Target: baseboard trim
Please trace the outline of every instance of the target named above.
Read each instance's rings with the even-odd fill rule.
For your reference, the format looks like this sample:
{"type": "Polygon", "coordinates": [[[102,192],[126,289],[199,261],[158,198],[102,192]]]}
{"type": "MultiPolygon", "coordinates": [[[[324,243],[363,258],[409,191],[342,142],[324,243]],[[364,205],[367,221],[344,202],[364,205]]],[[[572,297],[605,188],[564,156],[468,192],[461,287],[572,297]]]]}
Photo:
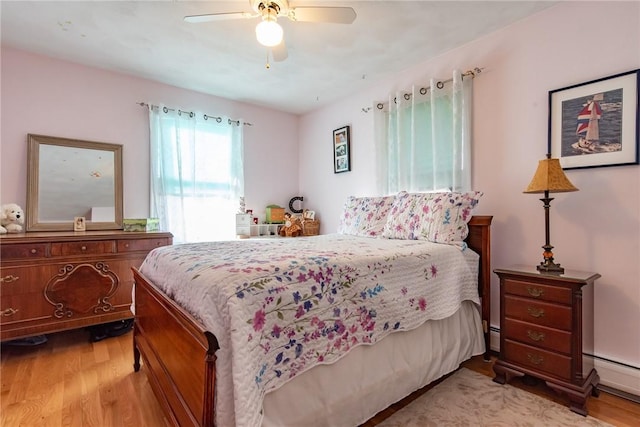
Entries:
{"type": "MultiPolygon", "coordinates": [[[[600,388],[604,391],[635,402],[640,403],[640,369],[626,364],[592,355],[584,355],[593,359],[594,366],[598,372],[600,379],[600,388]]],[[[500,349],[500,329],[492,326],[490,328],[490,347],[493,352],[499,353],[500,349]]]]}

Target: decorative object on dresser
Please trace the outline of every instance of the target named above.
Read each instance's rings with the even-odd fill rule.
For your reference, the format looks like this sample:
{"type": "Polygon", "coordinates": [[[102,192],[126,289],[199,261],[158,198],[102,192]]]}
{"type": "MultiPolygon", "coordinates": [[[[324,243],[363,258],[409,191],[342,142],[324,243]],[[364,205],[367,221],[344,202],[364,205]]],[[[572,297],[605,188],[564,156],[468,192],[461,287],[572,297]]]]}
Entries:
{"type": "Polygon", "coordinates": [[[543,256],[544,260],[536,268],[541,271],[562,273],[564,270],[559,263],[554,263],[553,247],[550,243],[549,209],[552,198],[548,197],[550,192],[570,192],[578,190],[569,180],[564,173],[558,159],[552,159],[548,153],[547,158],[539,161],[538,167],[532,180],[523,193],[544,193],[544,198],[540,199],[544,203],[545,217],[545,242],[543,256]]]}
{"type": "Polygon", "coordinates": [[[123,209],[122,145],[47,136],[28,134],[28,159],[26,225],[26,231],[74,231],[74,217],[86,217],[85,226],[87,230],[101,230],[122,229],[123,209]]]}
{"type": "Polygon", "coordinates": [[[593,352],[593,298],[583,299],[583,291],[593,292],[594,283],[601,275],[596,273],[567,270],[564,274],[543,273],[529,266],[515,266],[507,269],[493,270],[500,277],[500,355],[493,368],[496,374],[494,381],[501,384],[508,382],[511,375],[521,376],[526,375],[544,380],[549,387],[557,392],[568,396],[571,411],[587,416],[586,401],[588,395],[598,396],[599,376],[594,368],[592,359],[584,356],[593,352]]]}
{"type": "Polygon", "coordinates": [[[10,204],[5,204],[0,207],[0,234],[13,233],[20,233],[23,229],[22,225],[24,224],[24,213],[22,208],[18,205],[14,203],[8,203],[10,204]]]}
{"type": "Polygon", "coordinates": [[[150,250],[157,247],[172,244],[172,234],[165,232],[142,233],[104,230],[79,233],[71,232],[35,232],[23,234],[8,234],[0,236],[0,254],[2,261],[0,268],[0,314],[0,337],[1,341],[116,321],[134,317],[130,310],[133,280],[131,267],[139,267],[150,250]]]}

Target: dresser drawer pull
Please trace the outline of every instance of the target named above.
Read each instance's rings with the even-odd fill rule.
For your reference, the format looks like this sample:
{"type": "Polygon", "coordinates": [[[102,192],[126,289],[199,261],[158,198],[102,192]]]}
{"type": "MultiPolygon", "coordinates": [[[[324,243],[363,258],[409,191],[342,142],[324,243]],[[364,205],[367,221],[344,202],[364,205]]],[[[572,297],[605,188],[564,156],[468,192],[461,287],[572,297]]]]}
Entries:
{"type": "Polygon", "coordinates": [[[10,308],[3,310],[2,313],[3,316],[8,317],[13,315],[19,311],[18,309],[10,308]]]}
{"type": "Polygon", "coordinates": [[[544,360],[543,356],[539,355],[532,354],[528,353],[527,355],[527,359],[532,363],[536,365],[539,365],[543,363],[545,361],[544,360]]]}
{"type": "Polygon", "coordinates": [[[543,341],[544,341],[545,337],[545,334],[541,332],[531,331],[532,330],[527,330],[527,336],[534,341],[538,342],[543,341]]]}
{"type": "Polygon", "coordinates": [[[7,276],[0,278],[0,283],[11,283],[16,281],[20,279],[19,278],[18,276],[8,275],[7,276]]]}
{"type": "Polygon", "coordinates": [[[533,307],[529,307],[528,306],[527,311],[532,317],[539,318],[544,317],[544,313],[545,313],[544,309],[541,309],[533,307]]]}
{"type": "Polygon", "coordinates": [[[83,245],[82,247],[81,245],[81,250],[84,251],[88,250],[87,249],[87,247],[83,245]]]}
{"type": "Polygon", "coordinates": [[[527,291],[530,296],[538,298],[542,296],[544,294],[544,290],[539,288],[537,288],[527,287],[527,291]]]}
{"type": "Polygon", "coordinates": [[[36,254],[37,253],[37,249],[33,248],[35,249],[31,249],[30,251],[32,254],[36,254]]]}

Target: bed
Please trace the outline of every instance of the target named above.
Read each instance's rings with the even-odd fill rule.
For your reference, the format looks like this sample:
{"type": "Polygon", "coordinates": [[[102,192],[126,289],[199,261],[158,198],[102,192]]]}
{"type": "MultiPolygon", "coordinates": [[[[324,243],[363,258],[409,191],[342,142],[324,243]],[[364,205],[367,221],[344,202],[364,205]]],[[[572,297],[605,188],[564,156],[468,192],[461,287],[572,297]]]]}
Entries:
{"type": "Polygon", "coordinates": [[[401,398],[457,368],[462,361],[481,353],[488,361],[489,335],[490,216],[470,216],[481,193],[460,198],[400,194],[386,198],[351,198],[345,205],[339,233],[320,236],[178,245],[152,251],[139,270],[134,268],[134,369],[139,372],[141,357],[153,391],[171,424],[178,426],[213,426],[358,425],[401,398]],[[448,231],[429,229],[433,224],[447,224],[448,231]],[[456,294],[456,298],[447,303],[450,294],[456,294]]]}

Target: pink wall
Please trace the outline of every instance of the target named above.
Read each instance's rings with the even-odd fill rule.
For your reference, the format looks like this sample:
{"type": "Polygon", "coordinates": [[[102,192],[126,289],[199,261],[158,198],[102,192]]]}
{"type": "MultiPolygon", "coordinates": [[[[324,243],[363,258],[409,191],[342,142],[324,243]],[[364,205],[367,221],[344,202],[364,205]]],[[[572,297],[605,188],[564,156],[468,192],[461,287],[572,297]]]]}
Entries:
{"type": "MultiPolygon", "coordinates": [[[[478,207],[478,214],[493,214],[492,263],[494,268],[518,264],[536,265],[541,259],[541,247],[544,243],[544,213],[539,197],[522,193],[547,150],[548,91],[640,68],[640,2],[562,2],[550,9],[405,71],[324,109],[303,116],[300,121],[301,190],[320,202],[323,207],[325,232],[336,229],[341,206],[348,195],[371,195],[375,190],[372,113],[364,113],[361,109],[386,98],[389,92],[409,87],[415,82],[428,83],[429,77],[448,78],[454,68],[465,70],[478,66],[486,70],[474,80],[473,173],[474,188],[486,192],[478,207]],[[327,165],[331,164],[331,150],[326,147],[331,130],[346,124],[352,125],[352,172],[335,175],[327,165]]],[[[581,191],[556,195],[551,208],[551,242],[555,247],[556,260],[567,268],[598,272],[603,276],[595,285],[595,352],[597,356],[640,368],[640,166],[568,170],[567,175],[581,191]]],[[[493,276],[492,325],[499,328],[498,280],[493,276]]],[[[636,371],[634,392],[640,395],[640,371],[636,371]]]]}
{"type": "Polygon", "coordinates": [[[26,137],[28,133],[123,144],[124,170],[124,216],[128,218],[149,216],[149,157],[148,114],[147,109],[135,104],[142,101],[204,112],[213,115],[225,115],[235,118],[242,118],[254,126],[245,126],[245,180],[247,208],[253,208],[256,214],[263,216],[265,205],[276,203],[285,206],[291,197],[298,194],[298,171],[295,166],[298,156],[296,116],[137,78],[18,51],[3,46],[1,68],[1,124],[0,199],[2,203],[16,202],[26,207],[27,146],[26,137]]]}
{"type": "MultiPolygon", "coordinates": [[[[388,93],[433,76],[446,79],[454,68],[486,67],[474,83],[474,187],[485,192],[477,213],[494,215],[492,266],[501,268],[515,263],[538,264],[545,233],[542,205],[536,196],[522,194],[547,146],[547,91],[640,67],[640,2],[563,2],[543,12],[399,74],[321,110],[299,117],[105,71],[84,67],[2,47],[2,84],[0,168],[0,201],[26,203],[26,133],[35,133],[124,144],[125,217],[135,217],[148,215],[148,136],[146,110],[135,103],[145,101],[239,117],[255,124],[245,130],[247,205],[259,211],[268,203],[286,204],[292,195],[305,195],[305,207],[319,211],[323,233],[335,231],[341,206],[348,195],[368,195],[374,192],[373,115],[361,110],[386,97],[388,93]],[[352,126],[352,173],[333,174],[330,131],[347,124],[352,126]]],[[[551,207],[552,240],[557,260],[567,268],[596,271],[603,275],[595,286],[595,355],[640,368],[640,205],[640,166],[566,171],[580,192],[557,195],[551,207]]],[[[492,325],[498,327],[497,277],[493,277],[492,325]]],[[[615,378],[600,370],[603,381],[615,386],[615,378]]],[[[638,377],[630,391],[640,394],[638,377]]]]}

